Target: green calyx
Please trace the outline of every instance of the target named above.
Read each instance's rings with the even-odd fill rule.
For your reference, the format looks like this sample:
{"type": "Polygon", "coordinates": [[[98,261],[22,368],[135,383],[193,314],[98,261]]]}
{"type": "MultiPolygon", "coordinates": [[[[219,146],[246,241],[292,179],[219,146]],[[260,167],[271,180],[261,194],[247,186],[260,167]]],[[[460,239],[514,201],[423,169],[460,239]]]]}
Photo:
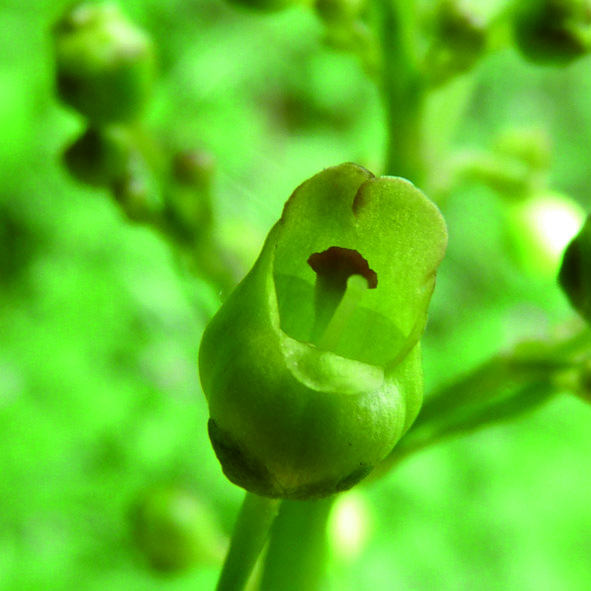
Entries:
{"type": "Polygon", "coordinates": [[[375,178],[370,172],[352,163],[324,170],[301,185],[291,196],[278,223],[274,226],[253,269],[236,288],[206,329],[200,349],[200,374],[210,411],[209,431],[213,445],[228,479],[252,492],[263,496],[301,499],[322,497],[348,489],[364,477],[392,448],[416,417],[422,400],[422,376],[419,340],[427,318],[427,308],[435,283],[435,273],[445,250],[447,236],[444,222],[437,208],[407,180],[390,177],[375,178]]]}

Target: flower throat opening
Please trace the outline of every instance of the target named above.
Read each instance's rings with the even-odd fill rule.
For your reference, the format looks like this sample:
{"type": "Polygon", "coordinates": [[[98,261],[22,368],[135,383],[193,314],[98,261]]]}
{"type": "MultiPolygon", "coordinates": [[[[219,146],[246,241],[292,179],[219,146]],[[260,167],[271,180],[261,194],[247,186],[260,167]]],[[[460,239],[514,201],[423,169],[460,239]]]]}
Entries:
{"type": "Polygon", "coordinates": [[[314,306],[315,316],[312,330],[311,341],[321,349],[332,350],[337,346],[341,337],[367,289],[375,289],[377,285],[377,273],[370,268],[366,259],[357,250],[334,246],[322,252],[312,254],[307,261],[310,266],[316,273],[316,280],[314,292],[314,306]]]}

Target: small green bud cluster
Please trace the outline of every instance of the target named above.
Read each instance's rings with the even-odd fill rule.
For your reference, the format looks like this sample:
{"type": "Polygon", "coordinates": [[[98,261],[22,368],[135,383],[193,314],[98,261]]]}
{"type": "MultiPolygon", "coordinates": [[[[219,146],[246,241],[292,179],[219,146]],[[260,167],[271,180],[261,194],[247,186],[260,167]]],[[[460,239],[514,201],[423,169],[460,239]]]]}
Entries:
{"type": "Polygon", "coordinates": [[[172,155],[164,154],[162,148],[141,126],[141,117],[151,97],[155,79],[155,51],[149,35],[126,19],[117,6],[110,4],[86,4],[82,3],[68,10],[53,29],[56,66],[57,93],[62,100],[86,119],[86,130],[63,151],[63,163],[72,177],[84,184],[109,190],[118,206],[129,220],[153,225],[189,248],[194,248],[198,234],[208,234],[212,222],[210,192],[215,163],[211,154],[203,150],[170,151],[172,155]]]}
{"type": "Polygon", "coordinates": [[[117,6],[110,4],[81,4],[71,7],[53,28],[57,93],[61,100],[85,118],[86,130],[64,150],[63,159],[66,169],[79,182],[95,187],[108,188],[129,220],[147,222],[154,219],[161,207],[159,192],[153,181],[147,155],[138,136],[138,123],[151,96],[155,78],[155,53],[150,37],[124,17],[117,6]]]}
{"type": "Polygon", "coordinates": [[[487,25],[459,0],[443,0],[436,6],[430,37],[430,46],[426,56],[426,68],[432,84],[437,85],[445,82],[457,75],[472,69],[487,49],[487,25]]]}
{"type": "Polygon", "coordinates": [[[523,56],[531,62],[542,65],[565,65],[582,56],[588,54],[591,49],[591,0],[524,0],[516,3],[513,25],[514,39],[523,56]]]}

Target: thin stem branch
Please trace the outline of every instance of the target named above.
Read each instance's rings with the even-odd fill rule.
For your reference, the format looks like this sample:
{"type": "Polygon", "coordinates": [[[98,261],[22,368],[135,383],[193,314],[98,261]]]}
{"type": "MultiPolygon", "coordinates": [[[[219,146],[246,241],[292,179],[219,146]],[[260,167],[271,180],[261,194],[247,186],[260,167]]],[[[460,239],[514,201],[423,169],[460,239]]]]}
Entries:
{"type": "Polygon", "coordinates": [[[277,514],[280,500],[264,498],[247,492],[236,523],[229,551],[224,564],[216,589],[220,591],[242,591],[246,584],[268,537],[270,529],[277,514]]]}
{"type": "Polygon", "coordinates": [[[418,185],[422,185],[424,173],[424,151],[422,131],[426,87],[416,54],[416,25],[414,21],[415,3],[409,0],[380,0],[380,28],[382,55],[382,95],[386,113],[388,140],[385,168],[385,173],[406,178],[418,185]]]}

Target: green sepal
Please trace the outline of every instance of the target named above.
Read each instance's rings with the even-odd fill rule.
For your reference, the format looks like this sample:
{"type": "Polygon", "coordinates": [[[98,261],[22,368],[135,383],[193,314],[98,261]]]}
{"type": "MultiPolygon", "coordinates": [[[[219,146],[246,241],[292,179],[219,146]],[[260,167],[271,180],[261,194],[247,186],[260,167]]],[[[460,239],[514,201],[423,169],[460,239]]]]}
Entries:
{"type": "Polygon", "coordinates": [[[325,496],[349,488],[363,478],[392,448],[414,420],[422,401],[422,376],[419,339],[426,320],[427,308],[446,243],[446,228],[438,209],[407,180],[388,177],[376,178],[366,170],[354,164],[345,164],[323,171],[301,185],[287,203],[280,221],[274,226],[253,269],[230,296],[205,331],[200,351],[200,374],[210,411],[209,432],[215,450],[230,481],[262,496],[305,499],[325,496]],[[377,288],[367,290],[338,341],[323,349],[311,340],[318,295],[313,287],[317,276],[307,262],[310,256],[336,246],[358,252],[377,275],[377,288]]]}

